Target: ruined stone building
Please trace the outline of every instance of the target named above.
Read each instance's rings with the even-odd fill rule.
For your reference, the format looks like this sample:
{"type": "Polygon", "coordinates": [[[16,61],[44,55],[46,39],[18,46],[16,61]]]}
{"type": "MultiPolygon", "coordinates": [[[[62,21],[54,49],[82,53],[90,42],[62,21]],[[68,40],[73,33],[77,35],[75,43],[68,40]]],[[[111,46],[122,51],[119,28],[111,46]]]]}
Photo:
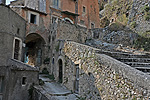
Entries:
{"type": "Polygon", "coordinates": [[[16,13],[7,6],[0,4],[0,56],[1,54],[0,59],[0,100],[28,100],[28,90],[33,83],[36,84],[38,84],[38,69],[34,68],[33,68],[30,66],[22,63],[21,61],[23,61],[23,55],[25,44],[24,46],[25,41],[26,25],[26,21],[22,18],[16,13]]]}

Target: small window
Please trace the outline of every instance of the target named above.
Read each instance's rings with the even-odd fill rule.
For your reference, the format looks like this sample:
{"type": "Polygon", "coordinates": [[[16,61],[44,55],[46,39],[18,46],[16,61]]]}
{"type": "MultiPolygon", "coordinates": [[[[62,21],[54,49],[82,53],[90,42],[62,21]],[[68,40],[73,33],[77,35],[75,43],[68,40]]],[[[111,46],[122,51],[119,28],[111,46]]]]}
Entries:
{"type": "Polygon", "coordinates": [[[52,23],[55,23],[57,18],[56,17],[52,17],[52,23]]]}
{"type": "Polygon", "coordinates": [[[22,80],[22,85],[25,85],[26,83],[27,78],[25,77],[23,77],[22,80]]]}
{"type": "Polygon", "coordinates": [[[85,23],[85,21],[84,20],[80,20],[80,24],[84,25],[85,23]]]}
{"type": "Polygon", "coordinates": [[[17,39],[15,39],[15,43],[14,54],[14,59],[19,60],[19,56],[20,46],[20,41],[17,39]]]}
{"type": "Polygon", "coordinates": [[[54,57],[52,60],[52,64],[54,64],[54,57]]]}
{"type": "Polygon", "coordinates": [[[75,93],[79,93],[79,64],[76,64],[75,67],[76,68],[75,71],[75,85],[74,90],[75,88],[75,93]]]}
{"type": "Polygon", "coordinates": [[[17,32],[18,35],[20,33],[20,29],[18,27],[17,32]]]}
{"type": "Polygon", "coordinates": [[[86,10],[86,9],[83,5],[83,11],[85,14],[86,10]]]}
{"type": "Polygon", "coordinates": [[[92,22],[91,24],[91,28],[92,30],[95,26],[92,22]]]}
{"type": "Polygon", "coordinates": [[[36,24],[36,15],[32,14],[31,13],[30,19],[30,23],[36,24]]]}
{"type": "Polygon", "coordinates": [[[113,18],[111,22],[114,22],[114,20],[113,18]]]}

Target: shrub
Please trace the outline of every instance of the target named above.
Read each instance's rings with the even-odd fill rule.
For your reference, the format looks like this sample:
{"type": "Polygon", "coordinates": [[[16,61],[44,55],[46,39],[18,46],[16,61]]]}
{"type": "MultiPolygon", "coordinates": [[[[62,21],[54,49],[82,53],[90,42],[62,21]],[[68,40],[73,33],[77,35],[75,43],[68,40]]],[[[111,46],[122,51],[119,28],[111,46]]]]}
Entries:
{"type": "Polygon", "coordinates": [[[136,21],[134,21],[130,23],[130,25],[132,29],[136,27],[137,23],[136,25],[136,21]]]}
{"type": "Polygon", "coordinates": [[[48,68],[43,68],[41,75],[42,74],[49,74],[48,70],[46,69],[48,68]]]}
{"type": "Polygon", "coordinates": [[[150,17],[150,15],[144,15],[144,19],[145,21],[149,21],[150,17]]]}
{"type": "Polygon", "coordinates": [[[100,27],[104,28],[105,27],[109,25],[110,23],[110,22],[107,17],[104,17],[100,19],[100,27]]]}
{"type": "Polygon", "coordinates": [[[112,23],[109,27],[110,30],[113,31],[117,31],[124,30],[125,26],[122,24],[118,22],[114,23],[112,23]]]}
{"type": "Polygon", "coordinates": [[[144,6],[144,8],[143,8],[145,12],[148,12],[150,9],[150,7],[148,6],[144,6]]]}

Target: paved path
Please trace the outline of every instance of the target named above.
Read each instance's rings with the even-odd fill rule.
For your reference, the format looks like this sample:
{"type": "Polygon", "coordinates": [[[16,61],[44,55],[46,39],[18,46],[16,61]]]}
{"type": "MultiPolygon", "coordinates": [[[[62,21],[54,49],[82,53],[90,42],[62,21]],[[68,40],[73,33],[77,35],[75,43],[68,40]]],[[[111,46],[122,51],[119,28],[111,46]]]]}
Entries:
{"type": "Polygon", "coordinates": [[[47,79],[44,75],[40,75],[40,77],[39,78],[43,80],[45,84],[41,86],[35,86],[35,88],[48,98],[50,100],[77,100],[77,98],[75,94],[71,93],[70,89],[69,91],[65,86],[63,86],[60,84],[53,81],[48,78],[47,79]]]}

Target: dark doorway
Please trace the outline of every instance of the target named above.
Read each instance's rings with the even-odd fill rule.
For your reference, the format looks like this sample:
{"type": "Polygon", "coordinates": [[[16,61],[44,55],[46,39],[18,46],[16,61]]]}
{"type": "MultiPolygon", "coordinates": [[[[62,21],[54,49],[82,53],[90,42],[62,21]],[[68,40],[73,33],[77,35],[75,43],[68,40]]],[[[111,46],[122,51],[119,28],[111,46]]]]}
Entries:
{"type": "Polygon", "coordinates": [[[79,93],[79,64],[76,64],[75,66],[76,70],[76,73],[75,78],[76,76],[75,81],[75,93],[79,93]]]}
{"type": "Polygon", "coordinates": [[[59,66],[59,82],[62,83],[63,79],[63,64],[61,58],[58,62],[59,66]]]}

